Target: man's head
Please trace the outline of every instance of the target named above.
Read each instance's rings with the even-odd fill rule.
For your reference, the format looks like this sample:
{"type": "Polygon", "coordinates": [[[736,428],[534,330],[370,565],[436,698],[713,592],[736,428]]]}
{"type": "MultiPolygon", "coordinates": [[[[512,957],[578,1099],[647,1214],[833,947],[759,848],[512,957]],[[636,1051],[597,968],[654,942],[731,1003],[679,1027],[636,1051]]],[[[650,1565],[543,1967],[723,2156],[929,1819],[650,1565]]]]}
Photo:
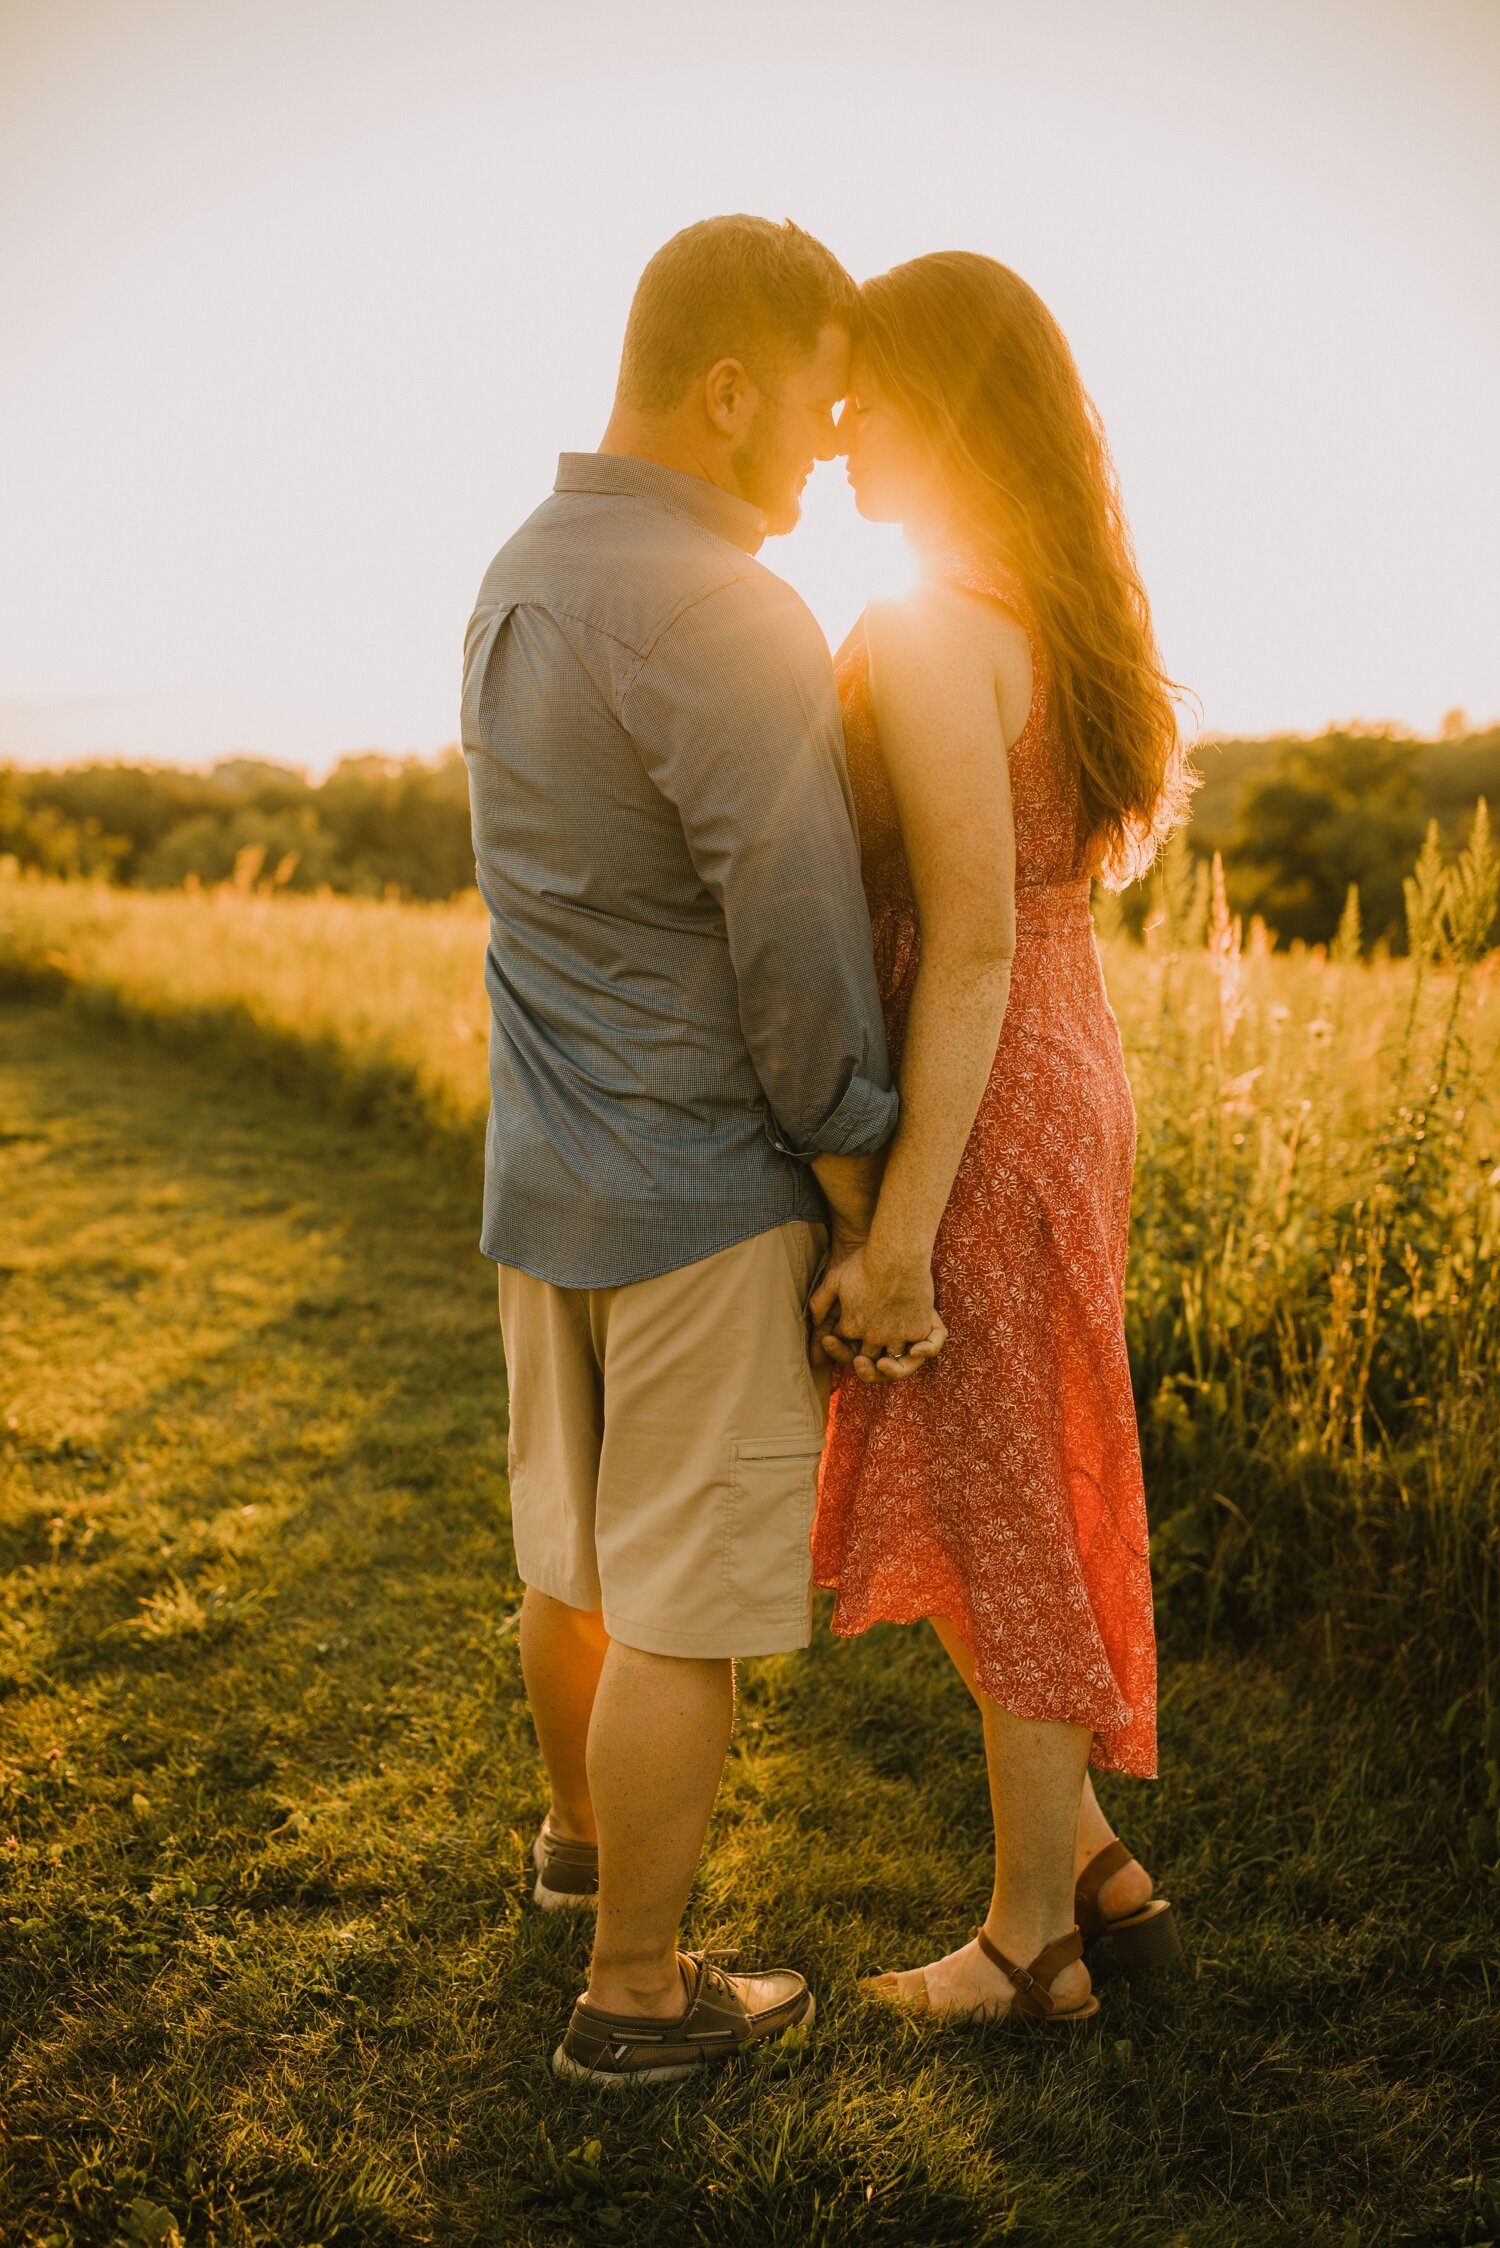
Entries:
{"type": "Polygon", "coordinates": [[[836,455],[834,412],[845,391],[858,300],[854,283],[828,250],[792,224],[741,215],[707,219],[677,234],[651,259],[636,290],[627,326],[612,431],[624,426],[652,433],[656,446],[761,508],[773,533],[791,530],[799,516],[801,491],[815,460],[836,455]]]}

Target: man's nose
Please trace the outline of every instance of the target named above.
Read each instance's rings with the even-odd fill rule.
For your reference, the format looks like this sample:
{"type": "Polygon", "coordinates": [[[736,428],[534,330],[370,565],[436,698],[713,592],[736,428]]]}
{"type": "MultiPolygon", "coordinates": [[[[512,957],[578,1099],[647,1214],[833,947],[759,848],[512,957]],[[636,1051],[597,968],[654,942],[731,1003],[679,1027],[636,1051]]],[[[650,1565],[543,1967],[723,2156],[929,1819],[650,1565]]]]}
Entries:
{"type": "Polygon", "coordinates": [[[847,455],[853,435],[854,421],[851,406],[846,400],[838,410],[834,423],[832,435],[832,452],[826,457],[833,458],[847,455]]]}
{"type": "Polygon", "coordinates": [[[819,415],[819,437],[811,451],[815,461],[837,461],[839,457],[839,433],[834,425],[833,411],[819,415]]]}

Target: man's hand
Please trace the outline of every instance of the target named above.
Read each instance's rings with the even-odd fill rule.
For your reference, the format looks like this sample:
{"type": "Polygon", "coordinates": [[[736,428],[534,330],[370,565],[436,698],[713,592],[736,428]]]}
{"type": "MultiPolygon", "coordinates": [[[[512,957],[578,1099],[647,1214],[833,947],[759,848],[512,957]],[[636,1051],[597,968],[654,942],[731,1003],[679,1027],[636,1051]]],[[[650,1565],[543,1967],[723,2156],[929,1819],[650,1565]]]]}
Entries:
{"type": "Polygon", "coordinates": [[[829,1251],[808,1304],[807,1313],[812,1330],[811,1353],[816,1364],[825,1358],[844,1365],[852,1365],[854,1353],[837,1335],[839,1277],[844,1267],[868,1240],[868,1218],[861,1224],[846,1224],[834,1216],[829,1251]]]}
{"type": "Polygon", "coordinates": [[[858,1378],[867,1383],[904,1380],[941,1351],[948,1331],[936,1311],[929,1261],[885,1261],[861,1244],[842,1256],[834,1255],[809,1305],[816,1347],[836,1363],[852,1366],[858,1378]]]}

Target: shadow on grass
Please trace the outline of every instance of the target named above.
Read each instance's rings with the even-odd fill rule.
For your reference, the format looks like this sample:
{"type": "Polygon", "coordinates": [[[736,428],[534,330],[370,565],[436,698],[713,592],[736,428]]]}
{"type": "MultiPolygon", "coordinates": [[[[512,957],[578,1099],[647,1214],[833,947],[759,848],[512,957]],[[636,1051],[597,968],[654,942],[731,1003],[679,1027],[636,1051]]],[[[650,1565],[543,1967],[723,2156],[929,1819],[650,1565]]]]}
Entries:
{"type": "Polygon", "coordinates": [[[0,954],[0,1003],[51,1005],[96,1032],[134,1035],[187,1058],[193,1066],[217,1069],[231,1079],[315,1104],[330,1120],[394,1132],[448,1164],[453,1180],[477,1194],[483,1178],[483,1129],[471,1118],[444,1113],[431,1087],[406,1057],[372,1042],[356,1048],[328,1035],[301,1032],[269,1021],[235,999],[189,1004],[122,986],[83,980],[54,958],[13,951],[0,954]]]}

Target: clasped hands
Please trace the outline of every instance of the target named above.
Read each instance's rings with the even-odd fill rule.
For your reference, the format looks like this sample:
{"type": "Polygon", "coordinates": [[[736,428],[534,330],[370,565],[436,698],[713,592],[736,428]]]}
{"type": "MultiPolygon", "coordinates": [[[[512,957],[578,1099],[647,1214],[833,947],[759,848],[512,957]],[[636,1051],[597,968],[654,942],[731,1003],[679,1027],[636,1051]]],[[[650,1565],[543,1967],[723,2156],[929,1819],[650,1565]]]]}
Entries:
{"type": "Polygon", "coordinates": [[[936,1309],[930,1259],[890,1259],[873,1252],[868,1241],[842,1246],[836,1237],[829,1263],[809,1302],[814,1350],[837,1364],[849,1366],[865,1384],[906,1380],[938,1355],[947,1339],[947,1330],[936,1309]]]}

